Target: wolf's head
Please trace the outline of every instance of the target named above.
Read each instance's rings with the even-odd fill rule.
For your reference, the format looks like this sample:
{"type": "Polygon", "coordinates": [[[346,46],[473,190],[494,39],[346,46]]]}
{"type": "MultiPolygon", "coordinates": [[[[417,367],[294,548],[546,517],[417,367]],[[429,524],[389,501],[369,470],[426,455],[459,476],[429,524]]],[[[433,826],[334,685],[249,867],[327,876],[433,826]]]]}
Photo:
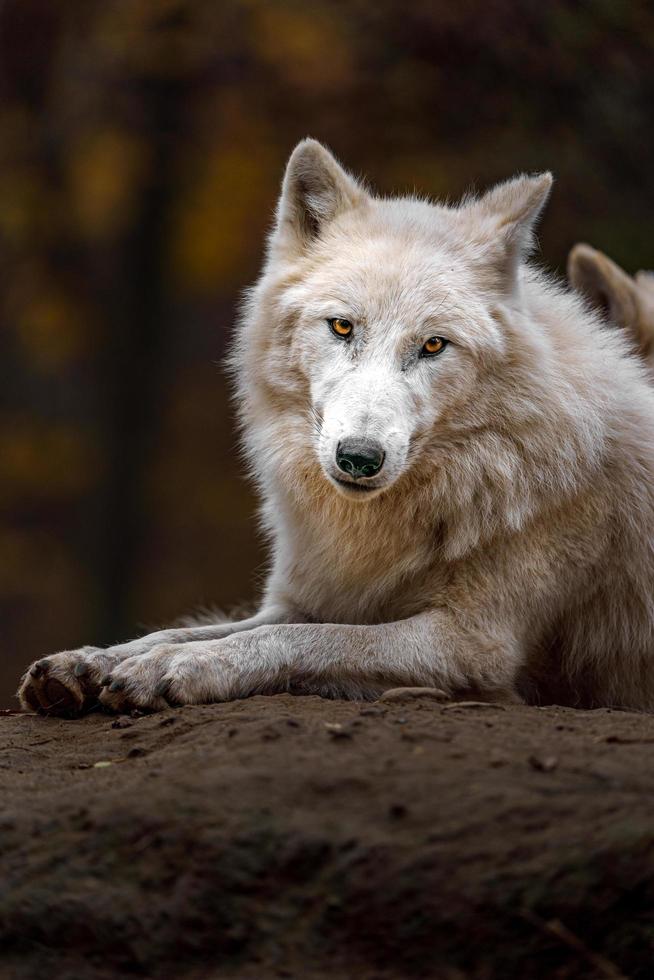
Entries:
{"type": "MultiPolygon", "coordinates": [[[[414,198],[376,199],[343,169],[321,144],[305,139],[293,152],[286,170],[263,278],[251,297],[249,334],[242,349],[277,415],[303,416],[307,437],[302,453],[338,493],[357,500],[368,500],[390,487],[409,469],[420,466],[423,452],[477,424],[483,427],[484,386],[498,365],[510,355],[498,310],[510,308],[520,291],[520,262],[531,243],[533,226],[550,190],[552,176],[518,177],[456,207],[438,206],[414,198]]],[[[289,422],[289,446],[274,445],[277,455],[297,453],[298,433],[289,422]]],[[[259,445],[250,447],[252,453],[272,454],[259,424],[259,445]]]]}

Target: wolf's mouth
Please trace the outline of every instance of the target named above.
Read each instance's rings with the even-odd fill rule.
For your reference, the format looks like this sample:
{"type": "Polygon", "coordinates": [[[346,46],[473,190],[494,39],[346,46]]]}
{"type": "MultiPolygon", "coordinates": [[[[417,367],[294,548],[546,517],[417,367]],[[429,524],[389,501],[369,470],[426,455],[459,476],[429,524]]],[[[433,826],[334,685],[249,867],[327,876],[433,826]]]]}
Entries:
{"type": "Polygon", "coordinates": [[[378,487],[342,480],[336,477],[331,478],[340,486],[355,492],[364,494],[379,489],[378,487]]]}

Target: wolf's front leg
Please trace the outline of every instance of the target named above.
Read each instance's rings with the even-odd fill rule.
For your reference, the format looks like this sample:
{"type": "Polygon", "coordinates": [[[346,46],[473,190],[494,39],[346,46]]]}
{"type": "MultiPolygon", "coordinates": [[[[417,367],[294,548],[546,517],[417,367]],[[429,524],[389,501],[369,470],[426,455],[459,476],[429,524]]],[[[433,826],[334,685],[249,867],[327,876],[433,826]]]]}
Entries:
{"type": "Polygon", "coordinates": [[[517,646],[508,632],[490,638],[474,630],[458,628],[451,614],[438,610],[395,623],[370,626],[311,624],[266,626],[217,641],[191,643],[184,646],[161,645],[142,657],[126,660],[117,666],[100,697],[102,703],[115,710],[141,709],[158,710],[170,704],[208,703],[246,697],[256,693],[268,694],[285,691],[358,699],[372,699],[388,688],[399,686],[436,686],[448,692],[473,692],[480,697],[516,700],[514,681],[518,665],[517,646]]]}
{"type": "Polygon", "coordinates": [[[250,618],[239,621],[157,631],[130,642],[103,649],[89,646],[48,656],[32,664],[23,677],[17,694],[22,707],[65,717],[74,717],[97,706],[103,679],[118,667],[122,661],[143,656],[163,644],[181,645],[201,641],[215,641],[242,630],[251,631],[264,624],[289,621],[292,615],[290,611],[279,606],[267,606],[250,618]]]}

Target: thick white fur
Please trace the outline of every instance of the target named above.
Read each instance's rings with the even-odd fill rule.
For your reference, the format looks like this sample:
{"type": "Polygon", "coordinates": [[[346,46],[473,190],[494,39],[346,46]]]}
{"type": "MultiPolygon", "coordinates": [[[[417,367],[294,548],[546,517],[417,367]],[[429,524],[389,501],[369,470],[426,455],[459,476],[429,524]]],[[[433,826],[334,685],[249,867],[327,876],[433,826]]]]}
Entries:
{"type": "Polygon", "coordinates": [[[526,262],[534,226],[552,184],[549,175],[519,177],[457,207],[436,206],[416,198],[376,199],[346,173],[320,144],[309,140],[298,145],[289,162],[264,270],[247,299],[230,359],[249,467],[261,494],[263,525],[271,543],[271,567],[260,611],[247,621],[159,633],[107,651],[74,651],[47,658],[27,673],[20,692],[23,704],[52,710],[81,710],[96,698],[118,710],[221,700],[284,690],[368,698],[396,685],[435,685],[449,692],[578,704],[654,708],[654,554],[654,394],[641,361],[630,355],[627,343],[571,293],[526,262]],[[380,474],[365,480],[372,490],[357,493],[335,466],[336,446],[344,438],[375,439],[387,454],[380,474]],[[418,354],[432,335],[450,340],[441,354],[428,360],[418,354]],[[347,318],[354,327],[348,342],[333,336],[327,319],[347,318]]]}

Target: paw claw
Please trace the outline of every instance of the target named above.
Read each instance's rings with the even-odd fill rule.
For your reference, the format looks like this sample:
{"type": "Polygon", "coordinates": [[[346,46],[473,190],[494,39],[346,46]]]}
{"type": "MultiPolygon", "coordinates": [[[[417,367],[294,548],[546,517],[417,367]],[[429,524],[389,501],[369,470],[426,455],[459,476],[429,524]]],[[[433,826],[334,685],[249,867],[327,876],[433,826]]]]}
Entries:
{"type": "Polygon", "coordinates": [[[114,666],[114,659],[104,651],[94,648],[86,647],[73,651],[65,651],[37,661],[29,666],[18,693],[19,700],[25,709],[63,717],[76,717],[97,707],[100,690],[99,676],[103,676],[105,685],[113,680],[109,672],[114,666]]]}

